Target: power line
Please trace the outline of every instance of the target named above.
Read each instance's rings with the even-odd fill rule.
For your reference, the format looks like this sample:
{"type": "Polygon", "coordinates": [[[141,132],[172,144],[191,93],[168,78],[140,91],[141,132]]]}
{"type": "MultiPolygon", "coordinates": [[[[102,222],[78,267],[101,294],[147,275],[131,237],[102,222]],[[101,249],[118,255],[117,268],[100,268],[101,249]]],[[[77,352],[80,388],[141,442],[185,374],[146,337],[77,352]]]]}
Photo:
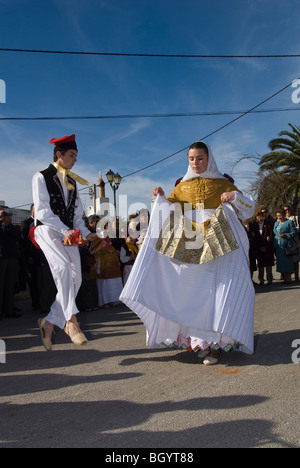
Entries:
{"type": "MultiPolygon", "coordinates": [[[[202,141],[217,133],[247,115],[254,112],[256,109],[272,99],[276,96],[280,94],[287,89],[293,84],[295,80],[293,81],[261,102],[247,111],[240,115],[234,119],[213,131],[207,135],[198,139],[202,141]]],[[[128,174],[121,178],[124,179],[141,172],[152,167],[161,163],[175,156],[188,149],[190,145],[177,151],[168,156],[161,159],[138,170],[128,174]]],[[[86,189],[82,188],[81,191],[86,189]]],[[[26,204],[22,206],[27,206],[26,204]]]]}
{"type": "MultiPolygon", "coordinates": [[[[243,115],[248,112],[244,110],[234,110],[230,111],[202,112],[180,113],[165,113],[159,114],[160,113],[151,114],[135,114],[111,115],[89,116],[52,116],[30,117],[0,117],[0,121],[43,121],[66,120],[99,120],[122,119],[152,118],[176,118],[191,117],[208,116],[231,115],[236,115],[241,114],[243,115]]],[[[299,111],[300,108],[295,107],[281,108],[277,108],[251,111],[251,113],[271,113],[293,111],[299,111]]]]}
{"type": "MultiPolygon", "coordinates": [[[[273,98],[281,93],[291,86],[295,82],[293,81],[258,104],[229,122],[203,137],[198,139],[202,141],[217,133],[232,124],[240,119],[256,110],[256,109],[272,99],[273,98]]],[[[122,179],[126,178],[141,172],[169,159],[188,149],[190,145],[182,149],[175,152],[170,155],[142,168],[127,175],[122,177],[122,179]]]]}
{"type": "Polygon", "coordinates": [[[143,53],[128,53],[106,52],[71,51],[46,50],[32,49],[6,48],[0,48],[0,52],[19,53],[49,54],[76,55],[108,56],[121,57],[134,57],[157,58],[205,58],[214,59],[218,58],[227,59],[242,59],[257,58],[255,59],[264,58],[299,58],[300,54],[277,54],[255,55],[220,55],[198,54],[157,54],[151,53],[147,54],[143,53]]]}

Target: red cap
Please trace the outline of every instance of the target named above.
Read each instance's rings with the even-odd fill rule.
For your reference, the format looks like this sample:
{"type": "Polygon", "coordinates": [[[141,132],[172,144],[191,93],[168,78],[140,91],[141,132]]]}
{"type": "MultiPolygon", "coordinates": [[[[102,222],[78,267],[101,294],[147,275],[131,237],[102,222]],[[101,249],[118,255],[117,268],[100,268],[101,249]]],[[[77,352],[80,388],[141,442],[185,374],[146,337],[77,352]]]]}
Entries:
{"type": "Polygon", "coordinates": [[[49,141],[50,144],[54,144],[55,147],[59,147],[65,148],[67,147],[71,149],[77,149],[77,146],[75,140],[75,134],[73,134],[69,136],[65,136],[57,139],[53,138],[49,141]]]}

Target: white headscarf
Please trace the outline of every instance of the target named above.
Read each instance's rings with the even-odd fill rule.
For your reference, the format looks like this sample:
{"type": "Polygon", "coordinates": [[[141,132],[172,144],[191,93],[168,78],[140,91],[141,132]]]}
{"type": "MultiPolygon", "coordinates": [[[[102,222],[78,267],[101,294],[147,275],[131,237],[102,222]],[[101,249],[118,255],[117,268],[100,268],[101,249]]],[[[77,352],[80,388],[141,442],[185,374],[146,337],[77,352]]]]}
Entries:
{"type": "Polygon", "coordinates": [[[211,149],[210,146],[203,142],[200,143],[204,143],[207,146],[209,155],[208,156],[208,166],[206,171],[200,174],[196,174],[189,165],[188,170],[186,174],[183,178],[182,181],[186,181],[191,179],[201,177],[199,178],[214,179],[225,179],[224,175],[219,172],[216,162],[211,149]]]}

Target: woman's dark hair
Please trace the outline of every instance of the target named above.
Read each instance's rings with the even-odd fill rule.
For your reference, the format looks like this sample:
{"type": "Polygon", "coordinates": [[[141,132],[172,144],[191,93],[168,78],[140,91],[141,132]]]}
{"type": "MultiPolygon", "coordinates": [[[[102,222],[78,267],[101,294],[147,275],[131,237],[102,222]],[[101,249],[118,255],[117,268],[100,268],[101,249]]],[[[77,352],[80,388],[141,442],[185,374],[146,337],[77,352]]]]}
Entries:
{"type": "Polygon", "coordinates": [[[283,205],[282,209],[286,212],[287,211],[289,211],[292,215],[293,213],[293,211],[290,205],[283,205]]]}
{"type": "Polygon", "coordinates": [[[200,141],[196,141],[198,142],[194,142],[190,147],[188,152],[188,154],[191,149],[202,149],[206,152],[207,156],[209,155],[209,151],[207,146],[202,142],[200,141]]]}

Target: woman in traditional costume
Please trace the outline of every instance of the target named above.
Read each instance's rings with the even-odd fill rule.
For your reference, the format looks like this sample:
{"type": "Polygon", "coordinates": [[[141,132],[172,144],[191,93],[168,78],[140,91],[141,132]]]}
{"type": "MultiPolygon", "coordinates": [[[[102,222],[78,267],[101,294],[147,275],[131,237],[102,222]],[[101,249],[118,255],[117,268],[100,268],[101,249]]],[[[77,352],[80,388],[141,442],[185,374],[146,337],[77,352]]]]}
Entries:
{"type": "Polygon", "coordinates": [[[92,243],[90,247],[90,251],[94,256],[96,263],[97,272],[98,306],[101,307],[103,306],[108,307],[119,302],[119,297],[123,287],[121,269],[121,267],[117,252],[113,246],[110,238],[108,237],[101,238],[101,233],[98,233],[99,238],[92,243]]]}
{"type": "Polygon", "coordinates": [[[254,217],[255,205],[252,199],[241,194],[233,184],[219,172],[211,149],[202,142],[195,142],[188,151],[189,165],[188,171],[167,200],[160,186],[152,191],[156,198],[147,234],[145,240],[120,298],[130,308],[141,318],[147,328],[147,345],[151,348],[168,346],[195,351],[204,359],[204,365],[215,365],[221,360],[221,350],[228,351],[238,349],[249,354],[253,353],[254,300],[255,294],[249,267],[249,243],[246,231],[241,222],[254,217]]]}

